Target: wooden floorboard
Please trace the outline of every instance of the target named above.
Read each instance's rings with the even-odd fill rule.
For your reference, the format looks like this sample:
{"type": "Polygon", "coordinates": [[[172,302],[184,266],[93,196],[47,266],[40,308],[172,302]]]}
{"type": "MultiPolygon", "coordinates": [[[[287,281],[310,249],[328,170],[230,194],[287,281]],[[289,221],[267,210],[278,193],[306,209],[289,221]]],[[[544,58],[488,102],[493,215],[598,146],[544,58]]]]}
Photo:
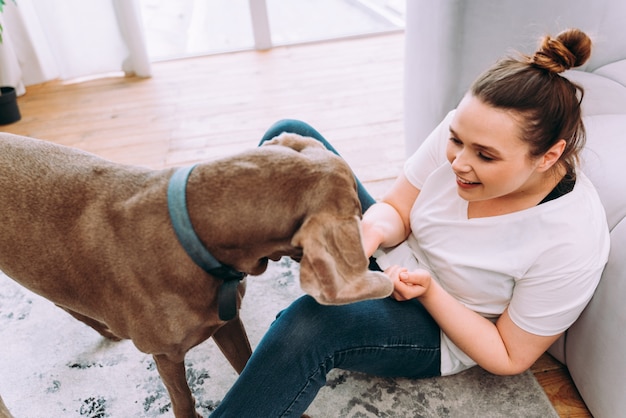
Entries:
{"type": "Polygon", "coordinates": [[[592,416],[585,404],[576,388],[572,382],[571,377],[566,367],[555,359],[550,355],[546,353],[534,364],[531,370],[539,383],[543,388],[558,414],[562,418],[591,418],[592,416]]]}
{"type": "MultiPolygon", "coordinates": [[[[27,88],[27,93],[18,99],[23,120],[7,126],[0,126],[0,130],[47,140],[83,149],[120,163],[162,168],[214,159],[255,146],[267,128],[281,118],[295,118],[308,121],[331,141],[375,197],[379,198],[400,170],[405,157],[403,131],[403,72],[404,40],[402,33],[358,39],[277,48],[264,52],[243,52],[156,63],[153,78],[106,77],[81,83],[55,81],[27,88]]],[[[534,373],[562,417],[590,417],[563,366],[546,355],[533,368],[534,373]]]]}
{"type": "Polygon", "coordinates": [[[159,168],[218,158],[256,145],[266,128],[281,118],[296,118],[308,121],[327,136],[348,161],[362,180],[376,186],[396,176],[403,160],[402,113],[403,53],[402,34],[357,40],[278,48],[265,52],[237,53],[159,63],[154,65],[154,76],[149,79],[125,78],[106,78],[78,84],[55,82],[29,87],[26,95],[19,99],[23,121],[5,128],[9,131],[50,140],[90,151],[115,161],[159,168]]]}

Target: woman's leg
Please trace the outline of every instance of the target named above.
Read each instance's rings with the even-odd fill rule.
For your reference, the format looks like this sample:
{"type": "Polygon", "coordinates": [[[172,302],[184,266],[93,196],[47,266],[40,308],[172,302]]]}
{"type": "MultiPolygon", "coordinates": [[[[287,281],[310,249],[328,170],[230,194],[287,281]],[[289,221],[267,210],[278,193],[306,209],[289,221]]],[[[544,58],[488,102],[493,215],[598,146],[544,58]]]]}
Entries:
{"type": "Polygon", "coordinates": [[[390,298],[371,300],[340,306],[321,306],[311,297],[303,296],[280,313],[254,352],[243,372],[211,417],[300,417],[326,382],[326,375],[333,367],[387,377],[425,377],[440,375],[440,329],[418,301],[399,302],[390,298]]]}
{"type": "MultiPolygon", "coordinates": [[[[293,133],[314,138],[324,145],[328,150],[338,155],[339,154],[334,148],[318,131],[308,124],[298,120],[287,119],[279,121],[269,128],[258,145],[262,145],[266,141],[270,140],[284,132],[293,133]]],[[[362,211],[365,212],[371,205],[375,203],[375,199],[369,194],[355,175],[355,181],[356,179],[358,197],[361,203],[362,211]]]]}

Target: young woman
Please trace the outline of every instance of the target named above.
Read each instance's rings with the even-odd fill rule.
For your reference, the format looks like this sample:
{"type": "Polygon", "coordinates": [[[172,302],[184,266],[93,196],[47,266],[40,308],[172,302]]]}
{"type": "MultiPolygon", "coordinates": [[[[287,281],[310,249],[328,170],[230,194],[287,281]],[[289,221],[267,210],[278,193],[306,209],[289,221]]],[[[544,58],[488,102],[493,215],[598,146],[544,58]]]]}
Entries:
{"type": "MultiPolygon", "coordinates": [[[[212,416],[219,417],[300,417],[325,383],[326,374],[334,367],[377,375],[414,378],[452,374],[476,365],[496,374],[516,374],[525,371],[575,321],[592,296],[608,256],[609,240],[605,214],[591,182],[577,168],[578,155],[585,141],[580,106],[583,90],[558,73],[584,63],[590,55],[591,40],[580,30],[567,30],[554,38],[546,37],[534,55],[502,59],[476,80],[455,111],[449,114],[405,165],[403,172],[381,202],[374,202],[359,184],[364,213],[362,228],[365,249],[395,282],[393,297],[341,306],[322,306],[306,295],[280,313],[254,352],[246,368],[212,416]]],[[[266,134],[264,141],[284,131],[313,136],[332,148],[312,127],[297,121],[281,121],[266,134]]]]}

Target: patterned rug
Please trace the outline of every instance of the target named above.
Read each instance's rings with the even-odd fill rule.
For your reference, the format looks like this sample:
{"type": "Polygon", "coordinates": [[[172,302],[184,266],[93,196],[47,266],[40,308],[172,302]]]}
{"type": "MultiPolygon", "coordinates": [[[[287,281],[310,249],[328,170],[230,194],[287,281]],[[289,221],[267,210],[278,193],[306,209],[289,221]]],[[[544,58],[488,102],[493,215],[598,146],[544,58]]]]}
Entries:
{"type": "MultiPolygon", "coordinates": [[[[82,417],[94,418],[119,417],[172,417],[171,404],[151,356],[140,353],[129,340],[117,343],[108,341],[46,300],[26,290],[0,273],[0,394],[15,418],[82,417]]],[[[307,412],[314,418],[331,417],[558,417],[541,388],[530,372],[511,377],[494,376],[477,367],[456,376],[417,380],[380,378],[338,370],[331,371],[327,383],[307,412]]],[[[302,294],[298,282],[298,265],[285,258],[271,265],[262,276],[250,277],[241,315],[248,331],[252,347],[256,345],[278,311],[302,294]]],[[[211,339],[192,350],[187,357],[187,377],[191,388],[198,401],[198,410],[207,417],[237,377],[211,339]]]]}

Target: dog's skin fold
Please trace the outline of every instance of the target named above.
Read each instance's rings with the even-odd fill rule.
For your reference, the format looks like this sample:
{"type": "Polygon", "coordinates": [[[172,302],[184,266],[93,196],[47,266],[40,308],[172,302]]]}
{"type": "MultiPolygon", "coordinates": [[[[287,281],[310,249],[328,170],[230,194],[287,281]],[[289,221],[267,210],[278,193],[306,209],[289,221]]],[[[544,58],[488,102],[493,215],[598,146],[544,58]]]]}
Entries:
{"type": "MultiPolygon", "coordinates": [[[[250,346],[239,317],[225,324],[217,315],[217,289],[221,283],[193,263],[178,242],[169,220],[166,190],[173,169],[156,170],[117,164],[81,151],[35,139],[1,133],[0,140],[0,270],[34,292],[40,294],[110,339],[131,339],[139,350],[154,356],[160,375],[170,394],[175,417],[197,417],[194,400],[185,379],[184,356],[188,350],[212,336],[238,373],[242,370],[250,354],[250,346]]],[[[213,162],[199,164],[191,174],[187,187],[187,205],[194,228],[205,246],[221,262],[253,276],[266,270],[268,260],[288,256],[301,260],[301,286],[323,304],[335,304],[388,296],[393,289],[390,280],[381,273],[368,272],[360,235],[360,208],[350,167],[312,139],[284,133],[262,147],[213,162]]]]}

